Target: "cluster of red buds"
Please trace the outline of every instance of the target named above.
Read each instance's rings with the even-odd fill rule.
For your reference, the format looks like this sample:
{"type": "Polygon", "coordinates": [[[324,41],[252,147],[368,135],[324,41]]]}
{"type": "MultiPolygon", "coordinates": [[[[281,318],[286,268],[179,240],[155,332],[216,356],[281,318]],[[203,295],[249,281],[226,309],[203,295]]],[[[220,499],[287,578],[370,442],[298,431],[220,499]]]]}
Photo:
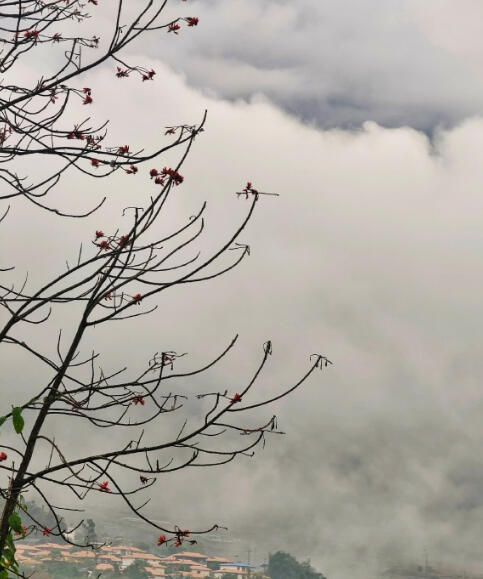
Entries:
{"type": "Polygon", "coordinates": [[[66,138],[70,140],[76,139],[79,140],[86,141],[86,146],[92,150],[97,150],[102,147],[98,144],[103,140],[104,136],[96,136],[89,134],[85,134],[77,128],[74,128],[74,130],[66,134],[66,138]]]}
{"type": "Polygon", "coordinates": [[[107,480],[103,482],[98,484],[98,486],[101,492],[111,493],[112,491],[109,487],[109,483],[107,480]]]}
{"type": "Polygon", "coordinates": [[[143,82],[148,80],[152,80],[156,73],[154,69],[149,70],[139,66],[135,67],[122,68],[117,65],[115,74],[117,78],[124,78],[129,77],[130,73],[134,72],[138,73],[141,77],[143,82]]]}
{"type": "Polygon", "coordinates": [[[82,131],[75,129],[74,130],[67,134],[67,139],[74,139],[83,140],[86,138],[82,132],[82,131]]]}
{"type": "Polygon", "coordinates": [[[19,31],[15,33],[13,39],[14,41],[18,41],[19,37],[22,36],[27,40],[30,40],[35,41],[39,38],[40,31],[35,29],[28,29],[23,31],[19,31]]]}
{"type": "Polygon", "coordinates": [[[92,92],[90,88],[88,87],[84,87],[82,90],[82,92],[84,96],[82,103],[85,105],[87,104],[91,104],[93,101],[92,96],[92,92]]]}
{"type": "Polygon", "coordinates": [[[242,398],[240,394],[238,393],[234,393],[236,394],[232,397],[230,399],[231,404],[237,403],[241,402],[242,398]]]}
{"type": "Polygon", "coordinates": [[[108,239],[106,238],[105,237],[103,232],[101,231],[96,231],[95,234],[96,234],[95,241],[93,241],[94,245],[96,245],[101,250],[107,251],[111,249],[110,243],[108,239]]]}
{"type": "MultiPolygon", "coordinates": [[[[187,18],[182,18],[182,20],[186,21],[188,27],[192,27],[197,26],[199,22],[199,18],[197,17],[185,17],[187,18]]],[[[168,33],[172,32],[177,35],[179,30],[182,28],[180,26],[177,21],[174,22],[170,23],[167,29],[168,33]]]]}
{"type": "MultiPolygon", "coordinates": [[[[157,544],[159,546],[165,544],[167,545],[170,541],[174,541],[174,547],[180,547],[186,539],[186,538],[190,536],[190,530],[182,530],[176,527],[173,539],[167,539],[165,534],[158,537],[157,544]]],[[[193,539],[187,540],[191,546],[197,543],[197,541],[193,539]]]]}
{"type": "Polygon", "coordinates": [[[184,177],[175,170],[171,168],[164,167],[160,172],[156,169],[150,169],[150,177],[153,178],[156,184],[165,185],[165,179],[169,177],[173,181],[175,185],[179,185],[184,181],[184,177]]]}
{"type": "Polygon", "coordinates": [[[195,134],[204,130],[203,128],[199,128],[195,125],[179,125],[177,126],[166,126],[165,128],[166,130],[164,134],[167,135],[174,135],[177,131],[181,131],[181,137],[185,131],[192,134],[195,134]]]}
{"type": "Polygon", "coordinates": [[[99,142],[103,140],[104,136],[98,136],[88,135],[85,137],[87,146],[91,148],[96,150],[100,148],[99,142]]]}
{"type": "Polygon", "coordinates": [[[145,404],[145,400],[143,396],[141,395],[136,395],[131,399],[131,403],[135,405],[141,404],[143,407],[145,404]]]}
{"type": "Polygon", "coordinates": [[[95,230],[95,238],[92,243],[101,249],[106,251],[110,250],[115,249],[119,250],[125,248],[129,243],[129,235],[122,235],[117,238],[115,237],[107,238],[102,230],[95,230]]]}
{"type": "Polygon", "coordinates": [[[133,296],[132,297],[132,303],[137,304],[135,305],[140,305],[141,302],[143,298],[142,294],[138,293],[133,296]]]}
{"type": "MultiPolygon", "coordinates": [[[[176,539],[174,544],[175,548],[181,546],[183,542],[186,538],[190,536],[190,530],[182,530],[176,527],[175,534],[176,539]]],[[[193,541],[189,541],[191,545],[193,541]]],[[[194,541],[195,544],[197,542],[195,541],[194,541]]]]}
{"type": "Polygon", "coordinates": [[[247,183],[244,189],[243,188],[243,193],[245,193],[247,200],[248,198],[249,194],[258,195],[258,190],[254,189],[251,182],[247,182],[247,183]]]}
{"type": "Polygon", "coordinates": [[[7,455],[6,453],[2,451],[0,454],[0,462],[2,462],[6,460],[7,459],[7,455]]]}

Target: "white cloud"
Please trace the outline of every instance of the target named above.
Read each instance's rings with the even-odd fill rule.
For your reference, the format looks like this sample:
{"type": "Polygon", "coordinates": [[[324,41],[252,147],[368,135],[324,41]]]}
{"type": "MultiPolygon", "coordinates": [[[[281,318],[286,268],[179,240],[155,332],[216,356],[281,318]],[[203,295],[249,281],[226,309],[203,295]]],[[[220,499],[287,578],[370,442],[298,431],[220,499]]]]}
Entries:
{"type": "MultiPolygon", "coordinates": [[[[437,136],[433,149],[425,135],[410,128],[388,129],[366,122],[360,131],[324,131],[298,123],[264,98],[230,103],[201,95],[161,63],[152,62],[158,73],[153,84],[117,79],[102,70],[88,77],[96,98],[95,116],[113,118],[112,142],[154,144],[168,124],[199,120],[205,105],[209,110],[208,125],[182,170],[186,179],[161,226],[168,228],[208,199],[207,245],[223,237],[246,210],[247,204],[233,194],[248,178],[263,190],[280,192],[280,199],[262,198],[256,216],[242,238],[254,246],[250,259],[228,277],[202,286],[166,292],[155,315],[106,330],[96,329],[89,338],[103,352],[109,369],[129,363],[140,365],[157,350],[173,347],[191,352],[193,360],[214,354],[239,330],[243,341],[228,365],[214,374],[213,381],[235,391],[252,371],[267,337],[274,340],[274,358],[257,396],[289,383],[308,366],[308,355],[320,350],[336,363],[276,409],[286,440],[275,440],[251,462],[208,472],[196,471],[162,479],[153,501],[161,517],[178,512],[187,519],[225,523],[247,542],[256,542],[258,551],[283,548],[311,558],[334,579],[347,577],[347,561],[358,556],[370,562],[377,555],[420,557],[424,543],[435,557],[479,558],[483,475],[479,463],[482,425],[480,344],[483,338],[481,288],[483,283],[481,222],[483,176],[479,156],[483,139],[483,121],[476,118],[437,136]],[[123,100],[114,100],[113,95],[122,86],[123,100]]],[[[80,240],[89,246],[93,230],[119,227],[121,207],[146,200],[151,191],[146,169],[133,178],[121,174],[107,184],[77,180],[61,191],[61,197],[75,195],[79,205],[96,198],[98,191],[109,193],[109,205],[88,221],[61,221],[18,208],[0,232],[2,246],[10,248],[8,256],[29,264],[35,282],[74,252],[80,240]]],[[[16,379],[19,360],[4,354],[3,373],[17,391],[30,389],[36,374],[16,379]]],[[[59,324],[75,312],[64,313],[53,319],[51,337],[59,324]]],[[[99,442],[82,432],[83,446],[99,442]]],[[[73,445],[77,434],[70,423],[68,430],[73,445]]],[[[51,428],[63,430],[61,421],[51,428]]]]}

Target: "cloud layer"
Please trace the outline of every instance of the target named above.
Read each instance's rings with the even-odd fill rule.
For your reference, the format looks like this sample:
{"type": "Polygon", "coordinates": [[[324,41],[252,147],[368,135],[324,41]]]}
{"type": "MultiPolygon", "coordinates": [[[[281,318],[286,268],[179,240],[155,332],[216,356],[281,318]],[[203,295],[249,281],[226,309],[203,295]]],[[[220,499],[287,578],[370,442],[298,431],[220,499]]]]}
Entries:
{"type": "Polygon", "coordinates": [[[286,0],[230,0],[191,1],[184,11],[200,16],[199,28],[168,43],[153,43],[152,54],[162,56],[163,60],[185,75],[192,85],[228,99],[246,98],[261,92],[292,114],[323,127],[359,127],[368,119],[390,127],[407,125],[430,132],[438,126],[450,126],[482,111],[483,83],[481,73],[483,8],[479,0],[463,0],[457,4],[448,0],[410,1],[390,0],[342,0],[336,3],[323,0],[301,0],[296,3],[286,0]]]}
{"type": "MultiPolygon", "coordinates": [[[[481,229],[483,120],[473,117],[447,131],[435,131],[432,139],[412,128],[385,128],[372,121],[434,128],[439,121],[454,122],[478,110],[479,80],[468,72],[479,57],[474,45],[454,36],[449,40],[433,22],[432,7],[397,3],[403,19],[390,14],[395,3],[339,3],[337,12],[328,3],[302,2],[295,13],[289,2],[231,3],[230,18],[236,20],[237,40],[230,32],[228,10],[215,1],[192,4],[211,32],[162,43],[168,63],[177,45],[179,66],[190,82],[234,99],[231,103],[194,89],[162,62],[150,61],[158,73],[154,83],[115,79],[111,67],[88,77],[96,98],[95,118],[112,117],[112,142],[151,146],[160,138],[166,125],[196,122],[208,107],[208,125],[182,170],[185,178],[159,227],[168,232],[208,199],[206,249],[223,240],[247,208],[233,193],[249,178],[261,189],[280,192],[280,199],[262,198],[255,218],[241,240],[252,244],[251,258],[227,277],[206,285],[166,293],[153,316],[91,333],[85,352],[95,345],[109,371],[129,363],[138,368],[156,351],[173,348],[191,353],[182,363],[189,365],[217,353],[237,331],[242,335],[239,349],[221,369],[196,388],[238,390],[258,362],[264,340],[274,339],[274,357],[258,391],[260,397],[294,381],[309,365],[308,355],[321,351],[336,364],[274,410],[287,437],[274,439],[252,460],[209,471],[191,471],[163,478],[154,493],[152,512],[160,518],[200,525],[217,521],[228,526],[242,553],[249,546],[257,561],[279,547],[311,560],[332,579],[371,579],[377,565],[396,559],[422,559],[426,547],[432,560],[442,559],[469,568],[481,565],[483,471],[480,458],[483,427],[481,342],[483,235],[481,229]],[[262,91],[289,111],[300,105],[300,114],[325,126],[362,124],[359,130],[324,130],[302,123],[262,95],[262,91]],[[122,102],[113,99],[113,93],[122,81],[122,102]],[[310,112],[311,95],[321,95],[310,112]],[[312,74],[324,62],[324,74],[312,74]],[[316,36],[322,49],[312,51],[316,36]]],[[[60,221],[25,208],[2,224],[0,241],[20,267],[29,267],[32,281],[39,282],[74,256],[81,241],[89,247],[94,230],[126,227],[121,208],[146,202],[152,192],[147,173],[132,178],[122,174],[105,183],[78,178],[59,191],[58,201],[84,208],[106,192],[110,203],[88,221],[60,221]]],[[[42,376],[32,365],[19,378],[18,369],[26,360],[1,351],[3,377],[26,395],[42,376]]],[[[104,444],[101,438],[58,421],[48,426],[66,441],[68,455],[104,444]]],[[[54,352],[57,328],[75,318],[75,311],[54,315],[46,337],[38,327],[29,330],[31,338],[54,352]]],[[[441,2],[440,22],[451,22],[452,3],[441,2]]],[[[468,2],[466,17],[477,15],[480,4],[468,2]]],[[[132,62],[146,61],[146,53],[132,57],[132,62]]]]}

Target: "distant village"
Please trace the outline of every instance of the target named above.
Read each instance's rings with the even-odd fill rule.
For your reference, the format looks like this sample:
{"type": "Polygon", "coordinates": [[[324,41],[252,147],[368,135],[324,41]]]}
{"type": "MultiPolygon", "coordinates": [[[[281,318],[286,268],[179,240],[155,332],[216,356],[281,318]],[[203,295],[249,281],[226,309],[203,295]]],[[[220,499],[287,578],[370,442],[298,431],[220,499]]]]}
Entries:
{"type": "Polygon", "coordinates": [[[25,543],[17,543],[17,556],[19,563],[23,566],[32,567],[52,563],[68,563],[81,572],[85,572],[85,576],[99,577],[100,572],[107,575],[117,572],[121,573],[136,563],[140,565],[149,578],[181,579],[186,578],[206,578],[221,579],[226,575],[230,575],[230,579],[243,579],[258,571],[256,566],[245,563],[234,562],[222,557],[212,556],[194,552],[183,552],[162,556],[144,551],[140,548],[127,545],[110,546],[106,545],[98,549],[78,549],[68,544],[46,543],[29,544],[25,543]]]}

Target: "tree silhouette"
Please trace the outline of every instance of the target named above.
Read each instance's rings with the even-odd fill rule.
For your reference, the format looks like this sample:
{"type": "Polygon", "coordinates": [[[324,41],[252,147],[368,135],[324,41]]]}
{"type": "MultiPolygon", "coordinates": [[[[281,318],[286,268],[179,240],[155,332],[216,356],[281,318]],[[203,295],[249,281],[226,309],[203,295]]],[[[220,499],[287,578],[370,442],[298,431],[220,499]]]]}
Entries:
{"type": "Polygon", "coordinates": [[[274,554],[270,554],[269,557],[267,572],[271,579],[326,579],[323,574],[318,572],[311,566],[309,561],[305,561],[301,563],[293,556],[283,551],[279,551],[274,554]]]}
{"type": "MultiPolygon", "coordinates": [[[[93,329],[136,317],[140,323],[154,311],[161,293],[176,287],[194,286],[228,273],[249,255],[249,248],[237,241],[251,218],[262,194],[249,182],[241,192],[247,201],[245,216],[220,246],[208,254],[199,248],[205,234],[205,204],[181,226],[168,229],[158,226],[173,190],[183,184],[182,165],[204,127],[207,114],[197,123],[166,127],[170,143],[150,152],[132,151],[127,143],[109,144],[105,124],[92,129],[87,118],[67,127],[71,100],[77,108],[95,106],[95,93],[90,87],[71,84],[108,60],[115,64],[113,76],[122,81],[136,75],[141,82],[154,80],[154,69],[126,64],[119,53],[139,36],[158,30],[177,35],[183,26],[192,27],[198,24],[196,16],[160,22],[168,0],[146,0],[135,5],[136,11],[126,22],[124,0],[118,0],[113,10],[113,29],[107,39],[97,35],[86,37],[75,33],[97,7],[99,0],[0,0],[1,36],[0,71],[7,77],[22,59],[47,54],[57,68],[22,86],[5,81],[0,88],[0,177],[5,188],[0,200],[5,204],[20,199],[33,203],[47,219],[88,216],[105,201],[79,214],[48,204],[47,197],[62,180],[73,179],[73,170],[100,180],[122,170],[128,179],[138,172],[152,193],[147,204],[124,209],[131,225],[108,231],[96,230],[85,249],[81,245],[76,262],[30,291],[26,282],[18,282],[13,265],[4,267],[0,299],[5,315],[0,341],[3,351],[19,350],[46,369],[50,377],[25,401],[17,401],[0,419],[3,430],[12,424],[18,443],[1,446],[0,471],[4,476],[0,491],[5,503],[0,520],[0,579],[11,573],[23,577],[15,557],[15,542],[34,532],[78,545],[96,547],[91,536],[79,544],[72,533],[85,523],[80,513],[78,522],[69,528],[64,520],[65,512],[82,513],[79,504],[94,493],[119,496],[130,510],[154,529],[153,544],[178,546],[196,543],[196,536],[216,529],[219,525],[194,530],[155,522],[143,509],[150,499],[141,498],[160,476],[190,467],[207,467],[226,464],[241,455],[249,456],[271,434],[281,434],[274,415],[261,418],[258,410],[292,393],[317,369],[331,362],[317,353],[295,384],[283,385],[275,396],[253,398],[254,388],[273,351],[270,340],[261,347],[261,357],[237,391],[223,387],[193,393],[197,407],[196,419],[188,420],[184,396],[167,386],[208,372],[236,346],[237,336],[215,356],[200,366],[191,366],[185,353],[166,349],[145,356],[141,371],[120,366],[115,372],[98,367],[100,351],[82,354],[86,338],[93,339],[93,329]],[[79,440],[91,430],[98,432],[99,448],[72,449],[68,440],[58,440],[51,434],[51,418],[66,417],[79,440]],[[76,320],[64,335],[59,329],[54,356],[49,350],[49,331],[44,340],[30,339],[28,329],[33,325],[36,335],[49,326],[51,313],[69,312],[76,320]],[[49,175],[22,174],[19,168],[47,155],[49,175]],[[183,414],[179,428],[164,436],[153,425],[162,424],[166,415],[183,414]],[[33,491],[49,514],[50,520],[30,508],[24,495],[33,491]],[[162,168],[156,158],[174,147],[179,153],[176,165],[162,168]],[[62,507],[55,498],[63,488],[73,499],[62,507]],[[49,51],[60,50],[60,59],[53,58],[49,51]],[[121,442],[123,433],[130,432],[128,442],[121,442]],[[189,258],[185,252],[196,249],[189,258]]],[[[4,399],[18,396],[14,388],[4,391],[4,399]]],[[[8,205],[1,219],[7,219],[8,205]]]]}

